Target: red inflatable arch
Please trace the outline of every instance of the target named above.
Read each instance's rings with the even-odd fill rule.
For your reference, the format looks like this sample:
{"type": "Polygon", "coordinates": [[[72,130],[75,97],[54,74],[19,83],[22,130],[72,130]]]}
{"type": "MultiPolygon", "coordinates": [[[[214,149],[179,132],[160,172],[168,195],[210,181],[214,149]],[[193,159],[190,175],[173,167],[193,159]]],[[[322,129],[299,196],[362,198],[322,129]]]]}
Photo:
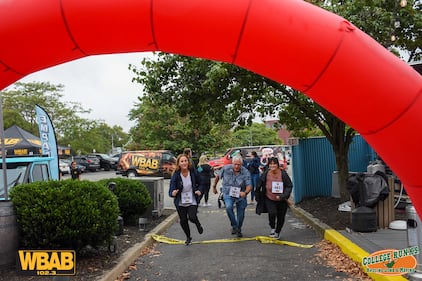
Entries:
{"type": "Polygon", "coordinates": [[[161,51],[227,62],[235,64],[300,90],[357,130],[392,168],[403,182],[419,214],[422,214],[422,174],[421,170],[422,146],[419,142],[422,135],[422,79],[419,74],[364,33],[344,19],[301,0],[276,1],[272,0],[218,0],[208,1],[186,0],[181,1],[167,0],[140,1],[136,0],[115,1],[93,0],[9,0],[0,2],[0,90],[30,73],[89,55],[146,51],[161,51]]]}

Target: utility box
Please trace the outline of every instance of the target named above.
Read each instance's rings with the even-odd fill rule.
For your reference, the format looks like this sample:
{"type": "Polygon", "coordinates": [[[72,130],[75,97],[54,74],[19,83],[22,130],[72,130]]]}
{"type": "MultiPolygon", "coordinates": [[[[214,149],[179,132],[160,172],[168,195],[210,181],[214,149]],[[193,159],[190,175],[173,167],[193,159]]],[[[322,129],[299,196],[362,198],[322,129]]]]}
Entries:
{"type": "Polygon", "coordinates": [[[137,177],[133,179],[139,180],[146,186],[148,190],[153,201],[151,205],[147,210],[145,214],[146,217],[155,218],[161,216],[164,208],[164,177],[137,177]]]}

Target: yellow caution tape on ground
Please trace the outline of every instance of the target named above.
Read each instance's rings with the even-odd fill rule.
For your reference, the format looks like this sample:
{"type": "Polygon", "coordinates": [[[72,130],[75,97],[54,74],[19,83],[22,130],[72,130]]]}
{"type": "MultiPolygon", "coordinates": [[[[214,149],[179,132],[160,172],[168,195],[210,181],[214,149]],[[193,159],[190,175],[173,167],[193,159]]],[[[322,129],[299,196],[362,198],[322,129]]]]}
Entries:
{"type": "MultiPolygon", "coordinates": [[[[198,241],[191,242],[194,244],[200,244],[223,243],[231,243],[235,242],[254,241],[258,241],[265,244],[273,244],[293,246],[293,247],[310,248],[314,246],[312,245],[300,244],[298,243],[280,240],[264,236],[257,236],[250,238],[239,238],[221,239],[198,241]]],[[[152,234],[151,237],[158,242],[169,244],[184,244],[184,241],[163,236],[162,235],[152,234]]]]}

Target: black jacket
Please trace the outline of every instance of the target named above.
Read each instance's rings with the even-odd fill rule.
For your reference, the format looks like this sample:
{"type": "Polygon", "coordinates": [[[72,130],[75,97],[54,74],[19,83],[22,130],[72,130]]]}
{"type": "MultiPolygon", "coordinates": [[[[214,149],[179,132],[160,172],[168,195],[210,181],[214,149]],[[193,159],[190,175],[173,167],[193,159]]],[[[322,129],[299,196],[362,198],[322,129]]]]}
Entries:
{"type": "MultiPolygon", "coordinates": [[[[176,171],[172,176],[170,181],[169,194],[170,197],[174,197],[172,195],[173,190],[179,190],[178,194],[174,198],[174,203],[177,209],[181,198],[181,193],[183,190],[183,182],[182,180],[180,171],[176,171]]],[[[192,183],[192,190],[193,194],[195,197],[197,204],[199,204],[200,197],[195,194],[195,191],[200,190],[202,195],[203,191],[202,187],[200,184],[200,178],[198,173],[195,168],[190,170],[190,175],[192,183]]]]}
{"type": "MultiPolygon", "coordinates": [[[[269,170],[266,170],[260,177],[257,183],[256,189],[255,192],[255,196],[257,203],[256,210],[256,214],[267,213],[267,211],[265,205],[266,189],[267,175],[269,170]]],[[[293,186],[292,182],[290,178],[285,170],[282,170],[283,192],[281,195],[281,200],[286,200],[290,197],[292,190],[293,186]]]]}
{"type": "Polygon", "coordinates": [[[211,178],[213,175],[213,171],[212,167],[208,164],[204,164],[202,165],[198,165],[198,166],[197,170],[200,176],[200,184],[206,186],[211,184],[211,178]],[[200,169],[200,173],[199,171],[200,169]]]}

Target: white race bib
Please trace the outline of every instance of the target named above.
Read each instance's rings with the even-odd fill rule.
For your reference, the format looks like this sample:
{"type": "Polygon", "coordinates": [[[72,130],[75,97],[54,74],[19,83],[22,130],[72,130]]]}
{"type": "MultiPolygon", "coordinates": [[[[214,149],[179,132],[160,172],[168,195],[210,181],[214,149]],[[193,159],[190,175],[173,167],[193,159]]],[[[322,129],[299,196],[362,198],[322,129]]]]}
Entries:
{"type": "Polygon", "coordinates": [[[193,202],[193,195],[191,191],[187,192],[182,192],[181,194],[181,198],[182,204],[192,204],[193,202]]]}
{"type": "Polygon", "coordinates": [[[283,192],[283,182],[272,182],[272,193],[277,194],[282,194],[283,192]]]}
{"type": "Polygon", "coordinates": [[[229,193],[231,197],[239,198],[240,196],[240,192],[241,188],[240,187],[230,186],[230,190],[229,193]]]}

